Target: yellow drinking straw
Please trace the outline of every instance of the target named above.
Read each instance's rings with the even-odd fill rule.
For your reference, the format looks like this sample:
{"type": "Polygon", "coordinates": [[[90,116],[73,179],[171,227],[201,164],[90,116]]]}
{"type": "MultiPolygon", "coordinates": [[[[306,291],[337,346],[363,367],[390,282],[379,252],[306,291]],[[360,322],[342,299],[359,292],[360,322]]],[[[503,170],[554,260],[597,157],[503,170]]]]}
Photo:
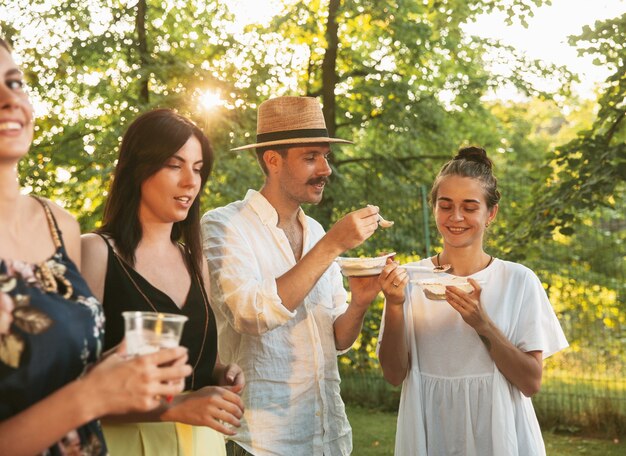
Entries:
{"type": "Polygon", "coordinates": [[[164,317],[162,313],[158,313],[157,315],[157,319],[154,331],[157,336],[161,335],[163,330],[163,319],[164,317]]]}

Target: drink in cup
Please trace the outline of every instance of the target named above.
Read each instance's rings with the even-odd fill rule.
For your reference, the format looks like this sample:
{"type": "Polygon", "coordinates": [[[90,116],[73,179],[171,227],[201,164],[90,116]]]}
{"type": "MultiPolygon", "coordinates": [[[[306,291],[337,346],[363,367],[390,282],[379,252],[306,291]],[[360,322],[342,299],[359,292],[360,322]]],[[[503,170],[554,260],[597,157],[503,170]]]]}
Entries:
{"type": "Polygon", "coordinates": [[[169,348],[178,347],[183,329],[184,324],[188,319],[186,316],[166,313],[131,311],[122,312],[125,322],[125,334],[127,355],[132,356],[143,355],[156,352],[162,348],[169,348]]]}

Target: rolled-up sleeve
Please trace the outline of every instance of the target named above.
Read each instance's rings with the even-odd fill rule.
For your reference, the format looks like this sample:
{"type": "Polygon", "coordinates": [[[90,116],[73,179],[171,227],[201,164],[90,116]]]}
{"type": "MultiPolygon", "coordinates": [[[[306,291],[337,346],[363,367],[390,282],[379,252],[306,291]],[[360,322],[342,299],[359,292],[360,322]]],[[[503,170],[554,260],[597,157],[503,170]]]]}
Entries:
{"type": "Polygon", "coordinates": [[[333,305],[332,318],[333,322],[341,315],[346,312],[348,307],[347,298],[347,293],[343,284],[343,279],[339,267],[335,262],[329,267],[330,271],[333,301],[333,305]]]}
{"type": "Polygon", "coordinates": [[[237,332],[255,335],[262,334],[284,324],[294,317],[295,313],[288,310],[282,303],[277,291],[275,276],[263,276],[261,264],[257,261],[259,244],[253,248],[235,224],[227,223],[229,215],[210,210],[202,219],[201,225],[203,242],[203,251],[208,263],[210,279],[211,304],[222,313],[237,332]]]}

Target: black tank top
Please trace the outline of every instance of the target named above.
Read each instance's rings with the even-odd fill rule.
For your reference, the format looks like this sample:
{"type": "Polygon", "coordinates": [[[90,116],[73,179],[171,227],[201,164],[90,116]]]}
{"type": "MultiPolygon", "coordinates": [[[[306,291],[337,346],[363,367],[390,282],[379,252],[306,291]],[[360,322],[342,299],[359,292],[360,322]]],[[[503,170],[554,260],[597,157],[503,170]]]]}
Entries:
{"type": "Polygon", "coordinates": [[[183,307],[179,308],[170,297],[149,283],[143,276],[117,255],[107,239],[102,236],[108,247],[108,258],[103,299],[103,306],[106,319],[105,326],[105,349],[110,349],[122,341],[124,334],[124,321],[122,315],[122,311],[154,311],[184,315],[189,318],[185,324],[180,344],[188,348],[189,362],[194,369],[193,374],[186,379],[185,390],[194,390],[213,384],[212,376],[217,354],[217,334],[215,320],[203,284],[196,274],[192,274],[190,289],[183,307]]]}

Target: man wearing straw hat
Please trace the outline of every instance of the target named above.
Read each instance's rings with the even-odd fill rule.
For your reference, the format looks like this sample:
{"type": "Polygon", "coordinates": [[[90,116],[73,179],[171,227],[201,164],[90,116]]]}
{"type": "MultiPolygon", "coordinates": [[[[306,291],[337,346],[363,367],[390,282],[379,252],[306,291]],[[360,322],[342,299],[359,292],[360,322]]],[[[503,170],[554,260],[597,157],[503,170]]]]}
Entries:
{"type": "Polygon", "coordinates": [[[229,455],[318,455],[333,456],[350,454],[352,449],[351,431],[340,395],[337,354],[351,346],[360,332],[366,310],[380,289],[376,278],[350,278],[351,300],[349,305],[339,269],[333,260],[345,251],[361,244],[374,233],[378,225],[378,207],[369,206],[345,215],[325,233],[320,224],[304,214],[300,204],[319,204],[331,171],[328,161],[331,143],[350,143],[345,140],[329,137],[319,101],[308,97],[280,97],[265,101],[259,106],[257,124],[257,142],[233,150],[256,149],[259,162],[265,175],[265,182],[260,191],[249,190],[244,199],[206,213],[202,218],[203,248],[209,264],[211,304],[214,308],[219,332],[219,351],[222,362],[239,364],[244,371],[247,383],[243,398],[246,410],[240,427],[227,445],[229,455]]]}

